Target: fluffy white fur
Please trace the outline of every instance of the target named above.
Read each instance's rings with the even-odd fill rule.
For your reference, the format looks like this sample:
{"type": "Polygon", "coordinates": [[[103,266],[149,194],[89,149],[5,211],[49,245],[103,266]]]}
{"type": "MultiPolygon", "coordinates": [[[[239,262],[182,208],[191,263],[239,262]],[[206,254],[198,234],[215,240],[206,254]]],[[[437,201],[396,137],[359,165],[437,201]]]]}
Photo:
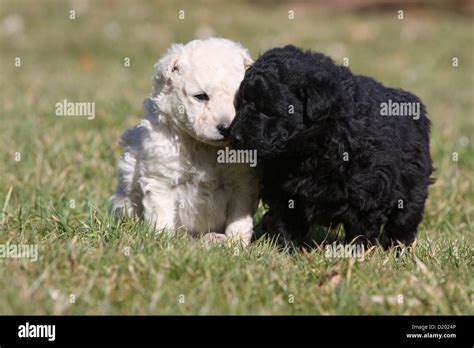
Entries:
{"type": "Polygon", "coordinates": [[[217,151],[228,144],[217,128],[218,124],[230,124],[235,115],[234,98],[246,69],[252,62],[248,52],[238,44],[227,39],[211,38],[206,40],[194,40],[185,45],[175,43],[155,66],[156,74],[153,78],[153,94],[144,103],[146,114],[138,125],[124,132],[120,143],[124,151],[119,161],[118,184],[115,192],[111,198],[111,209],[113,213],[131,216],[141,216],[159,231],[173,231],[181,227],[194,236],[209,233],[215,239],[226,238],[248,244],[252,235],[253,219],[258,200],[258,182],[253,170],[246,164],[227,164],[217,163],[217,151]],[[209,97],[209,101],[200,101],[194,96],[205,92],[209,97]]]}

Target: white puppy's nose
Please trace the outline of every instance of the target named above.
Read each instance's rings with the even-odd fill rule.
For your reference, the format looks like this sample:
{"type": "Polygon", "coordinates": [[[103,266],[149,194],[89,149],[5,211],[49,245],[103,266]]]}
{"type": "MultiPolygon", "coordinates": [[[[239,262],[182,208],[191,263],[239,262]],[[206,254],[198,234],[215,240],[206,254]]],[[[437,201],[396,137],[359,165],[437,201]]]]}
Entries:
{"type": "Polygon", "coordinates": [[[229,135],[229,129],[230,123],[221,123],[216,126],[218,127],[216,127],[220,134],[224,136],[224,138],[227,138],[229,135]]]}

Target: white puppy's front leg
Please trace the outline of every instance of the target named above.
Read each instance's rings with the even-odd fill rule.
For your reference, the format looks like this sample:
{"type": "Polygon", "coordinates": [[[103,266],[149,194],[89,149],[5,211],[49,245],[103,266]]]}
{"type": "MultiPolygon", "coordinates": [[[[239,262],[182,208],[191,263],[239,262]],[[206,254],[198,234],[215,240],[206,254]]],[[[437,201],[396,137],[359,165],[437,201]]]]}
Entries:
{"type": "Polygon", "coordinates": [[[250,243],[253,232],[253,215],[256,210],[257,198],[255,193],[252,193],[245,189],[238,190],[235,190],[232,196],[229,204],[227,221],[225,234],[229,240],[241,242],[244,246],[250,243]]]}
{"type": "Polygon", "coordinates": [[[153,187],[148,184],[142,185],[143,195],[143,218],[149,223],[159,232],[166,230],[171,233],[175,232],[175,221],[176,215],[175,194],[168,188],[161,189],[158,187],[153,187]]]}

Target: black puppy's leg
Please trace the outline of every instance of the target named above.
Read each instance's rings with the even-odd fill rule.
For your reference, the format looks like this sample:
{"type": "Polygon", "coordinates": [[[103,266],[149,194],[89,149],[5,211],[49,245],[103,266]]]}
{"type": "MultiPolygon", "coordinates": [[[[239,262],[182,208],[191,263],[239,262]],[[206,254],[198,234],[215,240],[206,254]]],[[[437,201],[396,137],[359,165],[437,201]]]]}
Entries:
{"type": "Polygon", "coordinates": [[[271,210],[266,213],[262,219],[262,227],[265,233],[272,237],[276,237],[278,243],[281,248],[286,248],[292,251],[297,247],[301,245],[302,237],[307,234],[308,229],[307,224],[303,218],[297,216],[298,214],[292,212],[288,213],[288,211],[280,212],[276,210],[271,210]]]}
{"type": "Polygon", "coordinates": [[[353,222],[347,222],[343,223],[345,234],[345,238],[344,240],[346,244],[352,243],[357,244],[361,244],[365,245],[367,244],[367,240],[363,232],[362,231],[362,227],[360,223],[355,221],[353,222]]]}
{"type": "Polygon", "coordinates": [[[410,246],[415,241],[417,232],[417,228],[423,217],[424,206],[424,202],[421,204],[406,204],[404,208],[395,210],[390,216],[385,228],[384,233],[389,242],[389,246],[397,245],[401,243],[406,246],[410,246]]]}
{"type": "Polygon", "coordinates": [[[381,228],[387,218],[381,216],[377,213],[377,218],[372,218],[369,216],[364,219],[360,221],[349,223],[344,223],[345,235],[345,242],[348,243],[352,242],[356,244],[362,244],[366,246],[373,246],[379,244],[383,246],[384,242],[383,240],[383,236],[381,232],[381,228]]]}
{"type": "Polygon", "coordinates": [[[276,215],[271,212],[267,212],[262,219],[262,228],[264,233],[271,237],[275,237],[280,247],[287,247],[291,249],[293,245],[293,239],[287,227],[276,215]]]}

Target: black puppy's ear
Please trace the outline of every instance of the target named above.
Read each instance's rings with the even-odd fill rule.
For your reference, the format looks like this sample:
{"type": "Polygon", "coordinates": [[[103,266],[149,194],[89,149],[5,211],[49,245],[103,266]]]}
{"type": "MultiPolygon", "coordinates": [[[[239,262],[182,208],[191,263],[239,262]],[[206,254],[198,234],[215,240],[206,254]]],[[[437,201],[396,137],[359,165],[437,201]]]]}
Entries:
{"type": "Polygon", "coordinates": [[[306,76],[305,80],[301,86],[301,95],[303,99],[303,120],[306,126],[310,126],[316,122],[321,122],[337,113],[340,105],[341,88],[339,82],[331,74],[326,71],[317,69],[312,71],[306,76]]]}

